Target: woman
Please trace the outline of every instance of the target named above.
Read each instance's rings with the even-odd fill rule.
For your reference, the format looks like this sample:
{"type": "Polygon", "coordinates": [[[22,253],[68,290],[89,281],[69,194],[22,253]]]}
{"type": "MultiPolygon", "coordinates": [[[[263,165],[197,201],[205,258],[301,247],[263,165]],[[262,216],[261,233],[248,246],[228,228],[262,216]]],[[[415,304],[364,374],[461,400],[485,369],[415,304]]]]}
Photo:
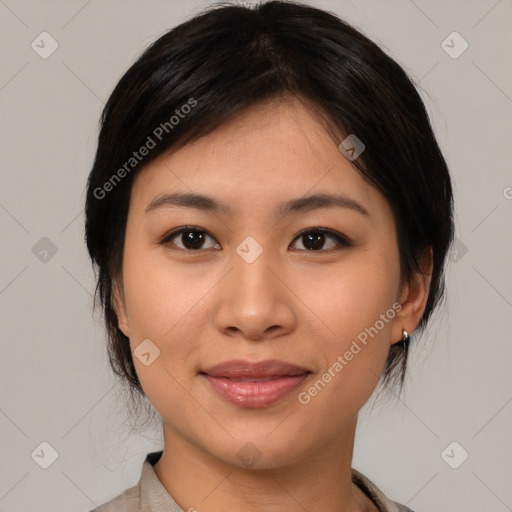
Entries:
{"type": "Polygon", "coordinates": [[[120,80],[105,107],[94,165],[89,178],[86,205],[86,236],[89,253],[98,271],[98,294],[104,307],[111,365],[135,395],[146,397],[162,418],[164,450],[146,455],[139,483],[95,510],[105,511],[326,511],[410,511],[390,498],[351,465],[358,412],[379,384],[388,390],[403,384],[410,341],[423,329],[443,295],[445,258],[453,236],[453,200],[449,173],[419,94],[402,68],[362,34],[330,13],[299,3],[268,2],[256,7],[224,6],[213,8],[169,31],[148,48],[120,80]]]}

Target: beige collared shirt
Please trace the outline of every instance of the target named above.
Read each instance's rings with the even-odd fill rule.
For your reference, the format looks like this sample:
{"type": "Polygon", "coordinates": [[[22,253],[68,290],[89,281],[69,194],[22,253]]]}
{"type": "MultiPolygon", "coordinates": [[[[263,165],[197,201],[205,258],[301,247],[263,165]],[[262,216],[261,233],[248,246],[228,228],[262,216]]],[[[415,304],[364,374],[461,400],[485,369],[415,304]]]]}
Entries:
{"type": "MultiPolygon", "coordinates": [[[[121,494],[90,512],[194,512],[194,507],[184,511],[174,500],[157,477],[153,467],[160,458],[162,451],[147,454],[143,464],[140,479],[136,485],[126,490],[121,494]]],[[[413,512],[412,510],[389,499],[379,490],[375,484],[352,467],[352,480],[373,502],[380,512],[413,512]]]]}

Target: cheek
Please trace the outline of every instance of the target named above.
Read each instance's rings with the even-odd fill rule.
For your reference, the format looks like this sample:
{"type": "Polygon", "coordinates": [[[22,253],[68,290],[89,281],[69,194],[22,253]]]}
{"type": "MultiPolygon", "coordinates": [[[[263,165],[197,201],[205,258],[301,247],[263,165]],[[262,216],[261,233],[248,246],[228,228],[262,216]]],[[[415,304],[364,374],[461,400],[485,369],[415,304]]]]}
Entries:
{"type": "Polygon", "coordinates": [[[139,248],[134,244],[126,244],[123,271],[123,278],[130,328],[130,332],[140,339],[153,338],[157,340],[167,339],[175,331],[179,330],[188,321],[195,306],[207,292],[214,280],[214,276],[209,275],[204,268],[201,272],[197,265],[178,265],[165,257],[165,253],[159,249],[143,247],[139,248]]]}
{"type": "MultiPolygon", "coordinates": [[[[343,292],[337,291],[337,304],[324,317],[336,335],[317,340],[315,349],[316,357],[322,360],[322,366],[315,377],[298,397],[304,423],[304,431],[312,434],[322,429],[325,436],[335,435],[339,428],[362,408],[377,386],[389,352],[391,324],[396,312],[392,307],[392,295],[385,286],[359,286],[359,282],[349,286],[349,281],[344,281],[345,287],[343,292]]],[[[323,299],[327,305],[329,296],[324,295],[323,299]]]]}
{"type": "MultiPolygon", "coordinates": [[[[314,310],[325,325],[329,326],[329,335],[317,340],[316,349],[321,353],[324,367],[321,371],[328,372],[321,379],[329,390],[323,391],[324,399],[346,404],[361,405],[365,402],[377,384],[384,367],[389,350],[391,329],[396,313],[394,308],[399,272],[398,262],[392,256],[383,260],[378,253],[367,252],[361,255],[345,268],[334,273],[321,289],[310,298],[314,303],[314,310]]],[[[319,383],[318,388],[322,389],[323,384],[319,383]]]]}
{"type": "MultiPolygon", "coordinates": [[[[397,262],[391,257],[384,260],[376,252],[362,251],[341,265],[327,269],[322,273],[317,271],[309,276],[304,272],[300,279],[294,279],[294,289],[307,305],[329,329],[332,337],[341,341],[346,341],[355,337],[366,328],[373,326],[386,311],[391,308],[396,298],[397,286],[399,278],[399,270],[397,262]]],[[[387,322],[386,325],[385,332],[390,328],[387,322]]]]}
{"type": "Polygon", "coordinates": [[[144,391],[151,400],[154,393],[160,388],[165,389],[175,385],[171,375],[183,370],[194,348],[190,343],[194,336],[184,340],[182,334],[192,328],[194,305],[205,292],[197,281],[195,286],[187,286],[182,276],[161,257],[157,259],[153,256],[156,251],[138,250],[135,244],[126,244],[123,268],[123,281],[130,334],[129,339],[136,371],[144,391]],[[150,353],[149,358],[137,357],[141,353],[150,353]]]}
{"type": "MultiPolygon", "coordinates": [[[[185,389],[192,373],[196,370],[198,358],[198,344],[193,341],[199,339],[201,324],[194,316],[194,305],[200,299],[201,291],[197,286],[192,293],[186,291],[186,287],[178,286],[176,281],[167,281],[154,269],[161,279],[154,279],[153,275],[138,279],[132,277],[128,287],[132,287],[131,295],[127,291],[127,299],[130,318],[130,342],[136,372],[144,392],[157,411],[164,415],[170,411],[183,411],[184,405],[190,403],[190,396],[185,389]],[[150,340],[149,352],[155,351],[156,356],[148,366],[143,358],[138,358],[136,353],[147,352],[140,349],[150,340]]],[[[194,407],[187,407],[189,416],[197,413],[194,407]]]]}

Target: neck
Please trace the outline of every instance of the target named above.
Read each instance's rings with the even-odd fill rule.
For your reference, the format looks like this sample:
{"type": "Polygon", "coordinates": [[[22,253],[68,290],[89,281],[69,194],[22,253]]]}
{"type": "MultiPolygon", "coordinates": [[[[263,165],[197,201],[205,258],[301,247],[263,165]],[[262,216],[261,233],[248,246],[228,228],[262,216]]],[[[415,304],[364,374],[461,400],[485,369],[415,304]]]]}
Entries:
{"type": "Polygon", "coordinates": [[[369,499],[351,480],[351,468],[356,422],[356,417],[346,430],[315,449],[314,453],[286,465],[271,466],[246,468],[225,461],[191,442],[164,424],[164,452],[154,467],[155,473],[165,488],[185,512],[213,512],[220,510],[243,510],[249,512],[276,512],[284,510],[291,512],[341,511],[346,512],[377,512],[376,508],[369,499]]]}

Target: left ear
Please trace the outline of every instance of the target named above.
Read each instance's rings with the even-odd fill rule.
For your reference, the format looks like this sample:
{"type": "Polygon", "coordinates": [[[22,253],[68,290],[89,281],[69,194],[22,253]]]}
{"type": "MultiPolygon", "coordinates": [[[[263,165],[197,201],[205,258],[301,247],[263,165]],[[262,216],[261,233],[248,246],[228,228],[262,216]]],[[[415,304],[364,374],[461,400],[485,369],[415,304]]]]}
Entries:
{"type": "Polygon", "coordinates": [[[433,252],[430,246],[423,256],[420,264],[421,272],[414,273],[408,283],[405,284],[400,294],[398,301],[402,307],[397,313],[394,320],[391,335],[391,344],[397,343],[402,340],[402,330],[405,329],[410,335],[416,328],[420,321],[426,306],[429,293],[432,273],[433,261],[433,252]]]}

